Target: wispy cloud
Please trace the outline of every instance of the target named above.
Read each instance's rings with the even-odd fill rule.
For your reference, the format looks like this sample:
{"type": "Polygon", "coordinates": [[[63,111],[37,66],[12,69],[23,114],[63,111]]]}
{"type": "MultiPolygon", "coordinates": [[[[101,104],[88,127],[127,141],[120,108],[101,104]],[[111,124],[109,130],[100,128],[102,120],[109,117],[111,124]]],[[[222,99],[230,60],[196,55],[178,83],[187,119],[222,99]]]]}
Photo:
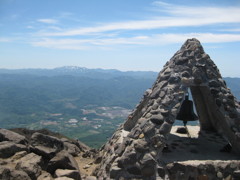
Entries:
{"type": "Polygon", "coordinates": [[[123,45],[129,45],[127,46],[136,45],[164,45],[184,42],[186,39],[195,37],[204,43],[214,43],[235,42],[239,42],[240,40],[240,34],[222,34],[202,33],[190,33],[186,34],[157,34],[150,36],[138,36],[127,38],[112,38],[90,39],[59,39],[45,38],[41,40],[31,43],[35,46],[58,49],[65,49],[80,50],[93,48],[114,47],[112,46],[117,47],[123,45]]]}
{"type": "MultiPolygon", "coordinates": [[[[132,20],[119,22],[103,23],[99,26],[99,22],[92,26],[77,28],[66,28],[65,26],[61,26],[62,19],[60,18],[38,19],[38,22],[49,24],[44,26],[44,28],[34,34],[35,35],[34,40],[30,43],[34,46],[58,49],[63,49],[82,50],[96,48],[114,48],[134,46],[153,45],[163,45],[184,42],[186,39],[195,37],[204,43],[240,42],[240,34],[238,33],[240,29],[240,7],[224,7],[186,6],[171,4],[159,1],[155,1],[153,4],[154,8],[154,12],[151,18],[139,20],[132,20]],[[222,33],[217,29],[210,31],[189,33],[185,28],[185,32],[180,33],[157,33],[151,30],[161,29],[165,28],[165,32],[167,28],[179,27],[209,27],[209,25],[224,25],[226,31],[221,31],[222,33]],[[54,25],[58,23],[59,27],[54,25]],[[236,29],[231,29],[230,27],[234,27],[236,29]]],[[[63,13],[61,17],[64,19],[70,16],[72,19],[73,14],[63,13]]]]}
{"type": "Polygon", "coordinates": [[[231,29],[223,29],[219,31],[221,31],[234,32],[240,32],[240,28],[233,28],[231,29]]]}
{"type": "Polygon", "coordinates": [[[159,8],[159,12],[164,12],[164,15],[154,16],[153,18],[146,20],[127,21],[121,22],[115,22],[104,24],[99,26],[95,26],[82,28],[75,28],[59,32],[49,32],[41,33],[41,35],[46,36],[70,36],[83,35],[95,33],[99,33],[112,31],[127,30],[146,30],[166,28],[173,27],[201,26],[226,23],[240,23],[240,7],[201,7],[183,6],[173,5],[161,2],[155,2],[154,4],[159,8]]]}
{"type": "Polygon", "coordinates": [[[190,38],[195,38],[199,39],[202,43],[218,43],[235,42],[239,42],[240,40],[240,34],[222,34],[204,33],[189,33],[187,34],[164,34],[156,35],[154,39],[156,40],[156,44],[158,40],[159,42],[160,40],[163,44],[176,43],[181,43],[190,38]]]}
{"type": "Polygon", "coordinates": [[[43,23],[51,24],[55,24],[58,23],[58,20],[54,19],[39,19],[36,21],[43,23]]]}
{"type": "Polygon", "coordinates": [[[0,38],[0,42],[11,42],[13,40],[11,38],[1,37],[0,38]]]}

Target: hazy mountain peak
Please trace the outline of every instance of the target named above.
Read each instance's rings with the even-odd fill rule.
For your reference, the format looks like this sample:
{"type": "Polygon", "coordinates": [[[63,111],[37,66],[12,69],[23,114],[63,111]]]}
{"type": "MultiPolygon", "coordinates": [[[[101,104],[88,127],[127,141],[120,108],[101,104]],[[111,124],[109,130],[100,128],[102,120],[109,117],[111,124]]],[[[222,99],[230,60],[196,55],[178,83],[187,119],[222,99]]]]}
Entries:
{"type": "Polygon", "coordinates": [[[64,66],[62,67],[54,68],[54,70],[58,70],[73,71],[83,71],[90,70],[88,68],[75,66],[64,66]]]}

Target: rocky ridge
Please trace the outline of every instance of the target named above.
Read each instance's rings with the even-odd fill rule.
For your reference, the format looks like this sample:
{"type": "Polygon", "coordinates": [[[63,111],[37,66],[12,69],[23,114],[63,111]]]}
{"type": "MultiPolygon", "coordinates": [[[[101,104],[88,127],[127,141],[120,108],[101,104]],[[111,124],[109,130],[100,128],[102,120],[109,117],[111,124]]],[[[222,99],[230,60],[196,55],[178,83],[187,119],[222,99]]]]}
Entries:
{"type": "Polygon", "coordinates": [[[67,139],[59,134],[55,133],[45,130],[36,131],[24,129],[16,129],[13,131],[5,129],[0,129],[0,179],[9,180],[49,180],[58,179],[56,180],[65,179],[72,179],[77,180],[86,179],[88,176],[80,172],[80,168],[81,168],[77,162],[79,157],[92,159],[94,157],[95,151],[82,143],[76,140],[67,139]]]}

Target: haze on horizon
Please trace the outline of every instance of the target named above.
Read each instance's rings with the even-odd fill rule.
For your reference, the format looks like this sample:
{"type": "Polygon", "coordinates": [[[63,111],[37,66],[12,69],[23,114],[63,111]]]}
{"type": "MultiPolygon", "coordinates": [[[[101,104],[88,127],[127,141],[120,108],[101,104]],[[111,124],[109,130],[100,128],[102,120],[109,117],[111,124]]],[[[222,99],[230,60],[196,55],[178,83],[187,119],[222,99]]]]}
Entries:
{"type": "Polygon", "coordinates": [[[64,66],[76,66],[90,68],[115,69],[123,71],[133,70],[134,71],[152,71],[159,72],[163,66],[174,54],[188,38],[196,38],[200,40],[205,50],[216,64],[224,77],[240,77],[239,66],[240,68],[240,59],[238,55],[240,47],[240,0],[207,0],[199,1],[185,0],[181,1],[173,0],[166,1],[142,0],[123,0],[119,1],[105,0],[74,1],[60,0],[44,0],[40,1],[22,0],[0,0],[0,68],[14,69],[27,68],[52,68],[64,66]]]}

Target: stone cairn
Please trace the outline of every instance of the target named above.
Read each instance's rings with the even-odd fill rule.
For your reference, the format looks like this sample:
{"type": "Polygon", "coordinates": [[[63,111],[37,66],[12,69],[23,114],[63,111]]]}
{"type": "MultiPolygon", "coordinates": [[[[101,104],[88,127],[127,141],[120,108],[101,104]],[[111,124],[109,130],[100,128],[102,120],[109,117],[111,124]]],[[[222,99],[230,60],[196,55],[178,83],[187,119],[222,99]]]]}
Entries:
{"type": "Polygon", "coordinates": [[[240,152],[240,123],[239,104],[226,85],[220,74],[218,69],[214,63],[204,51],[200,43],[197,39],[189,39],[183,45],[167,63],[159,74],[151,89],[146,91],[141,101],[127,119],[116,131],[111,138],[100,150],[101,161],[99,167],[95,170],[95,175],[100,179],[161,179],[162,173],[162,163],[161,159],[162,151],[166,144],[168,135],[171,129],[186,93],[190,87],[199,117],[201,130],[206,130],[213,129],[226,136],[226,137],[231,144],[235,152],[240,152]]]}

